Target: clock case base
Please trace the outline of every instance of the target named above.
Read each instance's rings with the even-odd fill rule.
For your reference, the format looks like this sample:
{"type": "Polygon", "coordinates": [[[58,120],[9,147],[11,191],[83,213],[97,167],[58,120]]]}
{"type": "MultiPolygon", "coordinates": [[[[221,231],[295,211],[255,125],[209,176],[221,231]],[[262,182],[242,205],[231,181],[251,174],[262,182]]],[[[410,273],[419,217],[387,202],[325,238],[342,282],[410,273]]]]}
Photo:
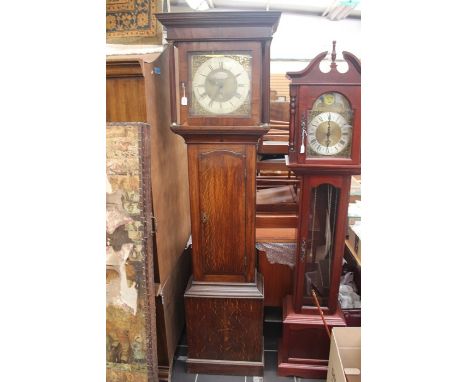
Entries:
{"type": "Polygon", "coordinates": [[[251,283],[229,283],[197,282],[190,279],[184,296],[185,300],[188,351],[187,366],[187,372],[192,373],[245,375],[262,376],[264,367],[263,348],[263,279],[260,273],[256,273],[255,281],[251,283]]]}
{"type": "MultiPolygon", "coordinates": [[[[330,349],[330,341],[320,315],[296,313],[293,308],[292,296],[288,294],[283,301],[283,336],[279,345],[278,358],[278,367],[277,374],[281,376],[295,376],[305,378],[320,378],[324,379],[327,377],[329,353],[330,349]]],[[[329,328],[346,326],[346,322],[340,308],[333,314],[324,316],[329,328]]]]}
{"type": "Polygon", "coordinates": [[[251,376],[263,376],[264,370],[264,359],[260,362],[247,362],[223,360],[216,360],[192,359],[188,358],[186,362],[188,373],[197,374],[215,374],[228,375],[251,376]]]}

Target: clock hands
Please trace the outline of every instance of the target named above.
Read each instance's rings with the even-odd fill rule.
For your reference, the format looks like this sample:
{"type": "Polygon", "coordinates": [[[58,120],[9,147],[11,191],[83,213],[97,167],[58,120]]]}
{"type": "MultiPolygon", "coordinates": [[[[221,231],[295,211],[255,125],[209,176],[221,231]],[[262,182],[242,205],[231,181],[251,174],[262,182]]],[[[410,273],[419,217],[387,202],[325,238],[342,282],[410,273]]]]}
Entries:
{"type": "Polygon", "coordinates": [[[218,90],[215,96],[216,97],[220,98],[224,98],[224,93],[223,89],[224,83],[222,83],[218,85],[218,90]]]}
{"type": "Polygon", "coordinates": [[[330,140],[331,130],[330,132],[331,127],[330,125],[331,117],[331,113],[329,113],[328,116],[328,122],[327,135],[326,133],[327,139],[326,141],[327,147],[328,148],[331,141],[330,140]]]}
{"type": "Polygon", "coordinates": [[[223,78],[218,78],[215,76],[208,76],[207,80],[212,86],[216,87],[215,91],[213,95],[212,99],[223,99],[224,97],[224,89],[225,79],[223,78]]]}

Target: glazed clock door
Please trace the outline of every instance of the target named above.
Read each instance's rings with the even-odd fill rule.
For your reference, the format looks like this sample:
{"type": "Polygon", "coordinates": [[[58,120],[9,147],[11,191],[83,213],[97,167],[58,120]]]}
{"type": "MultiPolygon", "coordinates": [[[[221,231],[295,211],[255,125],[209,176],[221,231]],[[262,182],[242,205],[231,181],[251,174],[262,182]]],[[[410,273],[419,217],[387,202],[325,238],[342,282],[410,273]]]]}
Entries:
{"type": "Polygon", "coordinates": [[[261,72],[261,46],[259,42],[214,42],[208,43],[201,42],[197,43],[188,43],[177,49],[180,62],[179,79],[179,94],[187,96],[187,102],[180,105],[180,121],[181,125],[198,126],[256,126],[260,124],[261,72]]]}
{"type": "Polygon", "coordinates": [[[211,145],[201,145],[198,150],[198,173],[199,203],[199,244],[201,264],[197,267],[200,274],[200,280],[209,281],[245,281],[247,263],[246,236],[246,155],[244,147],[237,145],[227,145],[223,147],[211,145]]]}
{"type": "Polygon", "coordinates": [[[349,102],[345,96],[337,92],[327,92],[320,95],[314,103],[312,108],[307,113],[307,137],[308,142],[306,154],[306,158],[318,158],[322,157],[329,158],[350,158],[351,154],[353,123],[353,112],[349,102]]]}
{"type": "Polygon", "coordinates": [[[315,291],[324,312],[332,313],[336,310],[339,279],[341,272],[347,212],[347,203],[349,196],[350,177],[323,176],[321,177],[305,177],[303,186],[302,203],[298,264],[296,271],[297,283],[295,299],[295,306],[297,310],[304,310],[316,309],[311,297],[311,290],[315,291]]]}
{"type": "Polygon", "coordinates": [[[190,115],[195,116],[220,116],[225,115],[230,116],[249,117],[251,112],[251,102],[250,97],[251,93],[252,61],[252,55],[247,52],[235,52],[221,53],[214,54],[190,54],[190,74],[192,95],[190,99],[190,115]]]}
{"type": "Polygon", "coordinates": [[[360,163],[360,88],[356,88],[341,86],[334,86],[334,90],[326,91],[312,87],[301,89],[301,94],[304,98],[300,102],[299,110],[300,118],[299,127],[296,131],[296,138],[299,143],[298,158],[299,162],[307,165],[320,167],[325,164],[339,167],[354,166],[360,163]]]}

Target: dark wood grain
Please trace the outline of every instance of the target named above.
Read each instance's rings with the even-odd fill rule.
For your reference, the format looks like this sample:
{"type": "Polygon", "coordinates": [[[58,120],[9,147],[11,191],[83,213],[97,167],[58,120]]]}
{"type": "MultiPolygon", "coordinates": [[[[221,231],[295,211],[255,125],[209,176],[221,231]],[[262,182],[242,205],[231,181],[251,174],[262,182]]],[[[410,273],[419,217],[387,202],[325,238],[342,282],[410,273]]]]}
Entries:
{"type": "Polygon", "coordinates": [[[247,262],[246,255],[246,176],[245,165],[246,155],[243,147],[226,145],[222,148],[209,146],[203,148],[199,147],[199,192],[201,216],[201,232],[203,268],[203,274],[227,274],[240,275],[242,282],[247,262]],[[226,215],[230,217],[229,221],[226,220],[226,215]]]}
{"type": "Polygon", "coordinates": [[[246,369],[262,373],[254,375],[262,375],[263,371],[263,279],[259,274],[255,283],[248,284],[244,283],[197,283],[190,281],[185,296],[186,313],[187,317],[188,368],[189,372],[217,373],[221,370],[240,375],[248,375],[246,369]]]}
{"type": "Polygon", "coordinates": [[[213,17],[213,12],[206,12],[162,13],[156,15],[158,20],[167,27],[167,41],[219,41],[242,40],[249,41],[263,39],[261,40],[270,39],[278,25],[281,13],[274,11],[265,12],[240,11],[236,12],[216,12],[216,17],[213,17]]]}
{"type": "Polygon", "coordinates": [[[255,205],[256,145],[260,137],[269,130],[269,93],[261,92],[269,87],[269,44],[278,24],[280,12],[217,12],[216,17],[210,12],[157,14],[158,20],[167,28],[167,38],[171,46],[173,70],[171,77],[172,132],[182,136],[187,143],[190,204],[193,248],[192,256],[193,268],[193,283],[189,283],[185,296],[189,356],[187,362],[189,372],[263,375],[263,282],[256,276],[255,239],[255,205]],[[227,115],[190,116],[188,106],[180,105],[182,83],[187,85],[187,97],[191,97],[189,59],[190,52],[231,53],[247,51],[252,57],[252,71],[250,116],[238,117],[227,115]]]}
{"type": "Polygon", "coordinates": [[[189,173],[191,200],[191,211],[193,246],[193,264],[194,280],[199,281],[226,281],[253,282],[255,274],[255,233],[254,229],[255,219],[255,208],[252,194],[255,198],[255,145],[235,145],[227,144],[192,144],[188,145],[189,161],[189,173]]]}

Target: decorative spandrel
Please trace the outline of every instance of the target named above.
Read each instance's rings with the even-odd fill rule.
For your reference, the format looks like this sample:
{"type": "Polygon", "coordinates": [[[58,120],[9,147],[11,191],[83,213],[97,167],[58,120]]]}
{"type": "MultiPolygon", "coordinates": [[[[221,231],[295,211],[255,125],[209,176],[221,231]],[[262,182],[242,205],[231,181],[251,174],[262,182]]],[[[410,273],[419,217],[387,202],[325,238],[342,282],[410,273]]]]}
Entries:
{"type": "Polygon", "coordinates": [[[353,124],[353,112],[350,104],[346,97],[337,92],[328,92],[320,95],[314,103],[312,109],[308,110],[307,115],[302,117],[308,121],[303,123],[303,128],[307,128],[307,138],[308,142],[306,154],[307,158],[327,157],[346,158],[350,158],[351,154],[353,124]]]}
{"type": "Polygon", "coordinates": [[[331,273],[333,261],[333,256],[335,244],[335,232],[337,213],[337,208],[339,200],[339,190],[327,183],[311,189],[307,241],[303,243],[305,256],[304,292],[303,290],[305,305],[313,305],[311,298],[311,291],[314,290],[319,300],[321,306],[327,306],[329,297],[331,273]]]}
{"type": "Polygon", "coordinates": [[[224,115],[245,117],[251,115],[251,88],[252,66],[252,55],[244,52],[227,52],[223,53],[208,54],[206,53],[193,53],[190,55],[191,91],[191,95],[190,116],[203,116],[224,115]]]}

